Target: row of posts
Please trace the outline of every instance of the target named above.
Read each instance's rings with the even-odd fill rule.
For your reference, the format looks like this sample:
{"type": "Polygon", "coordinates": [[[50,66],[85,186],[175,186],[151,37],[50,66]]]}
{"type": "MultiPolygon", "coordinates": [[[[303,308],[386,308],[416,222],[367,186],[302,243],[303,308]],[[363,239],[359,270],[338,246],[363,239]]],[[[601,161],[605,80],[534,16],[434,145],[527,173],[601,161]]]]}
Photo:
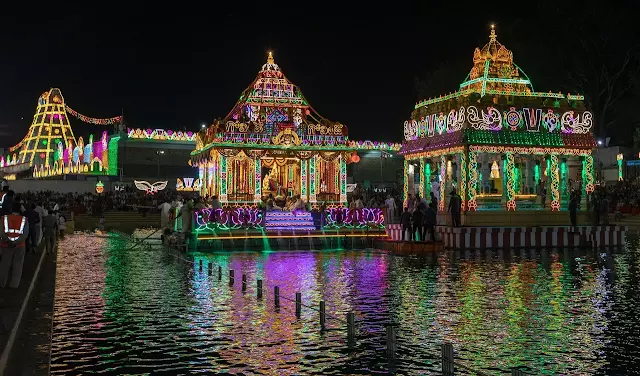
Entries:
{"type": "MultiPolygon", "coordinates": [[[[455,374],[455,365],[453,345],[448,343],[444,343],[441,348],[442,374],[449,376],[455,374]]],[[[397,351],[397,324],[385,324],[386,338],[386,353],[389,360],[395,360],[397,351]]],[[[353,311],[346,314],[347,332],[347,344],[349,348],[355,347],[355,315],[353,311]]],[[[319,301],[319,319],[321,331],[326,331],[326,306],[325,301],[319,301]]],[[[302,305],[302,296],[301,292],[296,292],[295,297],[295,314],[298,319],[301,317],[302,305]]],[[[280,308],[280,290],[279,286],[274,286],[273,290],[274,298],[274,307],[277,313],[280,308]]],[[[263,295],[263,280],[257,278],[256,283],[256,293],[257,299],[262,299],[263,295]]],[[[229,269],[229,286],[233,286],[235,278],[234,269],[229,269]]],[[[524,371],[514,368],[512,371],[512,376],[523,376],[528,375],[524,371]]],[[[242,276],[242,292],[246,292],[247,286],[247,278],[244,273],[242,276]]],[[[212,276],[213,270],[213,266],[210,262],[208,265],[208,275],[212,276]]],[[[222,268],[218,265],[218,280],[222,281],[222,268]]],[[[199,270],[203,271],[203,261],[199,260],[199,270]]]]}

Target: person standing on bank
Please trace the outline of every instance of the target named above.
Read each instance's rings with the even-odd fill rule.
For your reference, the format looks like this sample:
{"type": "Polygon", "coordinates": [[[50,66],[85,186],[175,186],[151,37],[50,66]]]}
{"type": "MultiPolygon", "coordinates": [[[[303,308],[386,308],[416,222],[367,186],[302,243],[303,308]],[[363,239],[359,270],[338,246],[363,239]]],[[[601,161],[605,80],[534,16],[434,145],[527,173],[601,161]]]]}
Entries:
{"type": "Polygon", "coordinates": [[[461,199],[454,188],[451,192],[451,196],[448,209],[451,214],[452,218],[453,226],[456,227],[461,227],[461,199]]]}
{"type": "Polygon", "coordinates": [[[571,196],[569,204],[569,210],[571,226],[574,227],[577,225],[577,213],[578,203],[577,196],[574,192],[571,196]]]}
{"type": "Polygon", "coordinates": [[[29,235],[29,225],[26,217],[22,216],[20,213],[21,208],[19,203],[13,203],[12,213],[2,216],[2,223],[0,226],[0,248],[2,248],[2,254],[0,258],[0,288],[6,287],[10,271],[12,276],[10,284],[10,288],[18,288],[21,280],[25,253],[25,241],[29,235]]]}
{"type": "Polygon", "coordinates": [[[434,242],[436,241],[435,228],[437,221],[437,211],[436,206],[432,201],[427,208],[424,215],[424,224],[423,233],[424,231],[423,240],[427,242],[427,233],[429,233],[432,241],[434,242]]]}
{"type": "Polygon", "coordinates": [[[50,210],[47,215],[43,218],[42,223],[43,236],[43,240],[45,244],[45,249],[48,254],[53,254],[54,252],[56,240],[56,235],[58,232],[58,221],[56,216],[56,212],[50,210]]]}
{"type": "Polygon", "coordinates": [[[407,240],[411,240],[412,236],[412,232],[411,219],[412,215],[409,211],[408,207],[404,207],[404,210],[401,216],[402,234],[402,240],[405,240],[407,232],[409,233],[409,239],[407,240]]]}

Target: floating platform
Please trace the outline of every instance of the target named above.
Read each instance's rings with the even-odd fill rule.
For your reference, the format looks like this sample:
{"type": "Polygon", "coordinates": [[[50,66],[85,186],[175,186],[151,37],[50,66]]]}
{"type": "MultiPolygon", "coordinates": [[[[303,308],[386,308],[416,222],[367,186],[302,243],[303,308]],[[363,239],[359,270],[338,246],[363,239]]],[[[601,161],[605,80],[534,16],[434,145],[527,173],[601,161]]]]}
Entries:
{"type": "Polygon", "coordinates": [[[256,229],[237,229],[233,230],[220,230],[213,233],[195,233],[195,244],[189,248],[198,251],[213,250],[289,250],[310,249],[361,248],[372,247],[375,239],[386,239],[387,235],[384,229],[375,230],[355,229],[313,230],[309,231],[301,230],[275,230],[271,229],[267,231],[256,229]]]}

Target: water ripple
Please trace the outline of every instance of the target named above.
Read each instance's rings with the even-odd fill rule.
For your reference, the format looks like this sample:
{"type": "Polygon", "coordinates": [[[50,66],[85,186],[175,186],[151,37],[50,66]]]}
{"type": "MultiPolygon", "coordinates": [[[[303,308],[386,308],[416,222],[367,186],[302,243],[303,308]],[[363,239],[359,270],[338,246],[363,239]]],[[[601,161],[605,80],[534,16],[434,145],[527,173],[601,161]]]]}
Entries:
{"type": "Polygon", "coordinates": [[[623,374],[636,371],[640,360],[639,288],[640,259],[636,242],[623,251],[614,253],[551,251],[448,252],[420,257],[397,257],[381,251],[253,252],[194,254],[184,260],[162,249],[134,248],[120,238],[100,238],[79,234],[62,241],[58,255],[51,366],[51,374],[145,374],[341,375],[404,374],[438,374],[440,370],[439,347],[444,341],[454,343],[459,361],[471,369],[491,374],[508,374],[510,367],[525,366],[534,374],[623,374]],[[319,332],[318,311],[303,307],[301,318],[296,320],[293,298],[299,290],[305,305],[316,308],[323,299],[330,318],[325,332],[319,332]],[[385,324],[398,323],[398,359],[390,365],[385,355],[385,324]],[[357,343],[353,352],[346,347],[346,313],[356,313],[357,343]],[[274,312],[273,287],[279,285],[282,298],[279,312],[274,312]],[[263,300],[256,300],[256,279],[263,279],[265,288],[263,300]],[[235,285],[228,284],[228,269],[235,270],[235,285]],[[247,292],[241,292],[242,274],[247,275],[247,292]],[[225,272],[221,282],[217,280],[217,265],[225,272]],[[208,264],[213,263],[214,276],[207,276],[208,264]]]}

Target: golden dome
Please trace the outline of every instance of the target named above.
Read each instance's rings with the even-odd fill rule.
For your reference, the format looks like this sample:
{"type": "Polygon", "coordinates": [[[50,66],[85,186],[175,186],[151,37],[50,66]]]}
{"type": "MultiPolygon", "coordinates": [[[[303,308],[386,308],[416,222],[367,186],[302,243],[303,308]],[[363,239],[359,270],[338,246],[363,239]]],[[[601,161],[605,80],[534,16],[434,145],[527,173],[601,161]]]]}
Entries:
{"type": "Polygon", "coordinates": [[[475,64],[483,63],[487,60],[492,60],[490,61],[509,64],[513,63],[513,53],[503,45],[497,41],[497,37],[494,25],[491,25],[490,41],[481,49],[475,48],[473,60],[475,64]]]}

